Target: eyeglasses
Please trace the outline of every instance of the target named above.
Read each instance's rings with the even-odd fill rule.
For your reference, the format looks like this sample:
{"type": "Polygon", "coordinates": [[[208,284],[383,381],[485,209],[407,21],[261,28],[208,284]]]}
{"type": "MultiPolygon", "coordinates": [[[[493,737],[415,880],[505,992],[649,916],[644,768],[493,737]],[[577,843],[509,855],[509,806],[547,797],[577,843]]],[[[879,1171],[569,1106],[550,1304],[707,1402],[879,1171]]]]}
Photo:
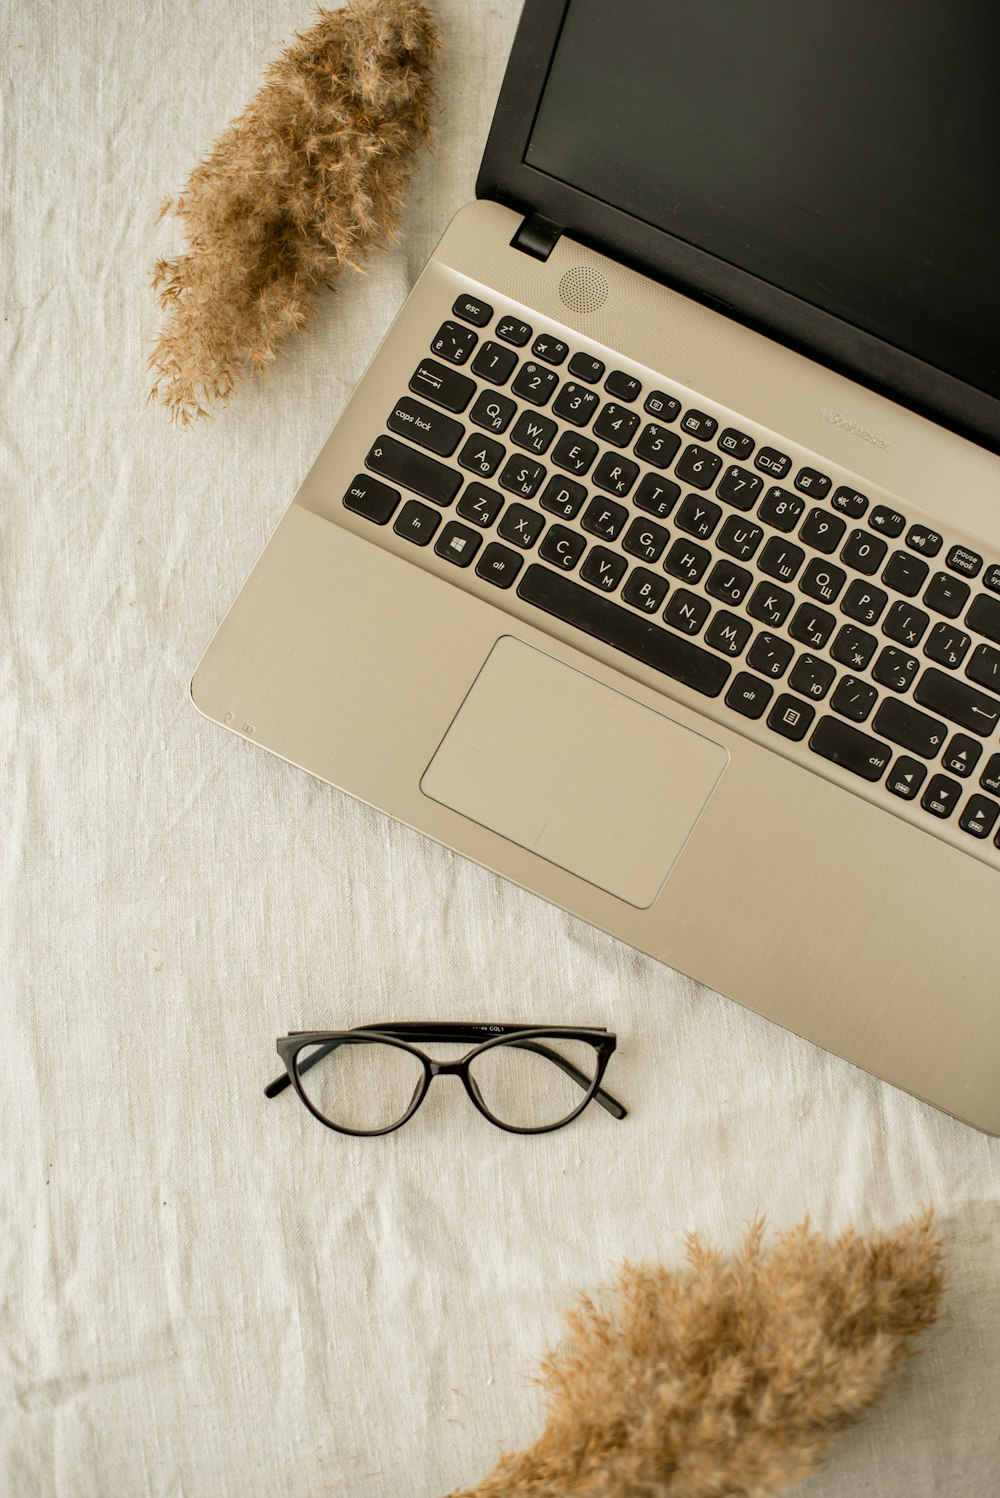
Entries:
{"type": "Polygon", "coordinates": [[[408,1122],[424,1099],[434,1076],[459,1075],[473,1104],[486,1119],[503,1130],[516,1133],[545,1133],[562,1127],[577,1117],[593,1098],[616,1119],[625,1119],[628,1111],[599,1085],[617,1043],[615,1035],[599,1027],[539,1027],[428,1022],[375,1025],[339,1031],[293,1032],[275,1043],[288,1072],[265,1087],[265,1097],[274,1098],[291,1083],[308,1110],[324,1125],[344,1134],[371,1136],[389,1133],[408,1122]],[[435,1061],[411,1042],[476,1044],[458,1061],[435,1061]]]}

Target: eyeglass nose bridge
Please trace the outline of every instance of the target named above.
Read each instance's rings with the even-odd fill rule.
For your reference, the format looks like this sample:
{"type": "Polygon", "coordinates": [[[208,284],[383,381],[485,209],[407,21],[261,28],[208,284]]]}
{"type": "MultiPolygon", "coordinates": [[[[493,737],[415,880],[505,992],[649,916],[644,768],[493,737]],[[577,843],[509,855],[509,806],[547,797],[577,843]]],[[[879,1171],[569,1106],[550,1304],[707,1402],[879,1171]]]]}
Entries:
{"type": "Polygon", "coordinates": [[[456,1061],[438,1061],[430,1060],[430,1077],[449,1075],[462,1075],[464,1070],[464,1062],[460,1060],[456,1061]]]}

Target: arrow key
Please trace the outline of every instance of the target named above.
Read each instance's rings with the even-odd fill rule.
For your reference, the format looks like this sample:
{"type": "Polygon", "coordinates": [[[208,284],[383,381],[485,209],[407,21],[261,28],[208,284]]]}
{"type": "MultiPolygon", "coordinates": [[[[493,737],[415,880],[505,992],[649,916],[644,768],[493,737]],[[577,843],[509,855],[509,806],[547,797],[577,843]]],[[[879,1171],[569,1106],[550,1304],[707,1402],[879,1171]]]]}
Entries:
{"type": "Polygon", "coordinates": [[[885,787],[894,795],[905,800],[913,800],[919,792],[927,773],[926,766],[919,761],[904,755],[900,755],[890,771],[885,787]]]}
{"type": "Polygon", "coordinates": [[[942,761],[945,769],[963,778],[970,776],[981,757],[982,747],[980,742],[964,734],[956,733],[949,742],[942,761]]]}
{"type": "Polygon", "coordinates": [[[942,819],[949,817],[957,805],[961,795],[962,788],[959,782],[952,780],[941,774],[935,774],[931,779],[921,799],[921,806],[933,815],[942,819]]]}

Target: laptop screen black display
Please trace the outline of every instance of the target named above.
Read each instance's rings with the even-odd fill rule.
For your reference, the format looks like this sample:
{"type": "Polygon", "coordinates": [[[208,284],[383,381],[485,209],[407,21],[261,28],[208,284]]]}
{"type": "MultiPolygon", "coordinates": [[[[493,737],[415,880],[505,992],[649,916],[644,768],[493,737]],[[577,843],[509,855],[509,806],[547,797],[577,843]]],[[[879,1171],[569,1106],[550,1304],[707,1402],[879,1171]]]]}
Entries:
{"type": "Polygon", "coordinates": [[[566,16],[525,156],[529,165],[737,266],[997,398],[1000,394],[1000,95],[995,67],[1000,51],[1000,11],[981,0],[956,0],[948,7],[922,0],[574,0],[566,16]]]}

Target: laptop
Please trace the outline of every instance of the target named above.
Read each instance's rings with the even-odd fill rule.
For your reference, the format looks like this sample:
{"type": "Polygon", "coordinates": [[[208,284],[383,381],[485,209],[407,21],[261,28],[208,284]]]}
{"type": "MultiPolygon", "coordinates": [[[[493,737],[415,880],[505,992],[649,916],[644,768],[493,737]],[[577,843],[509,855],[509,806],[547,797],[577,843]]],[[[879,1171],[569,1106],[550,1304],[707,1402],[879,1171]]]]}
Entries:
{"type": "Polygon", "coordinates": [[[191,695],[205,716],[727,996],[981,1130],[1000,1134],[1000,198],[997,11],[969,0],[943,11],[926,0],[742,0],[526,0],[472,202],[455,216],[201,661],[191,695]]]}

